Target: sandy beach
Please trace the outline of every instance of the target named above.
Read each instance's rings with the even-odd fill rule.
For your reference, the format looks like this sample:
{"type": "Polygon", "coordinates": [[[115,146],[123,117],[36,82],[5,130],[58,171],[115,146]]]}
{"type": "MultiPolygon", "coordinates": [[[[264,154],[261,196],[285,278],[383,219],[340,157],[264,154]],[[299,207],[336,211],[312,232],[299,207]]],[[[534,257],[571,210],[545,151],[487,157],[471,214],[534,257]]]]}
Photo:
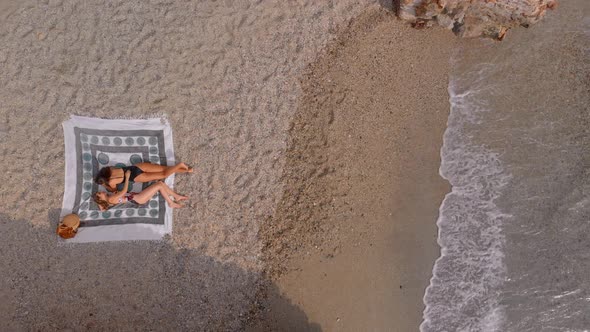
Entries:
{"type": "Polygon", "coordinates": [[[373,1],[303,2],[266,1],[253,3],[152,1],[147,2],[50,0],[18,3],[3,1],[0,29],[0,150],[2,154],[0,262],[1,330],[244,330],[278,330],[294,327],[304,330],[416,330],[422,313],[422,298],[437,252],[435,223],[438,206],[448,188],[437,175],[441,140],[448,112],[447,79],[449,53],[456,40],[449,32],[434,29],[417,32],[398,21],[388,9],[373,1]],[[162,242],[122,242],[59,246],[55,234],[63,192],[64,146],[61,123],[72,114],[108,118],[144,118],[165,115],[173,127],[176,159],[195,166],[196,174],[177,177],[175,189],[192,198],[189,207],[174,212],[174,235],[162,242]]]}
{"type": "MultiPolygon", "coordinates": [[[[438,175],[439,153],[448,112],[447,78],[450,52],[458,41],[444,30],[419,31],[408,27],[384,9],[365,11],[346,28],[319,59],[308,67],[302,79],[303,101],[293,120],[286,165],[287,187],[276,214],[266,225],[271,229],[267,239],[271,245],[265,251],[273,266],[284,270],[274,271],[280,293],[291,300],[325,331],[414,331],[421,322],[423,306],[422,297],[429,280],[434,260],[439,256],[435,223],[440,203],[449,187],[438,175]],[[280,263],[290,257],[288,265],[280,263]]],[[[281,309],[280,298],[270,298],[265,320],[276,330],[301,330],[281,309]]]]}

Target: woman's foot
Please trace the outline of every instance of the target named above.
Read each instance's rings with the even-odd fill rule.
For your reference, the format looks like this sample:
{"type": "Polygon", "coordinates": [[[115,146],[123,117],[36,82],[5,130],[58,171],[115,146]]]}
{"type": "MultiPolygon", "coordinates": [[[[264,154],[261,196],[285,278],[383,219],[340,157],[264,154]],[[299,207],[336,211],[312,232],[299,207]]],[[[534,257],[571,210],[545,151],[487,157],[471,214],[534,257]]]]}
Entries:
{"type": "Polygon", "coordinates": [[[182,170],[186,173],[193,173],[193,168],[187,165],[186,163],[182,162],[177,165],[179,165],[181,170],[182,170]]]}
{"type": "Polygon", "coordinates": [[[185,196],[177,194],[170,194],[172,195],[168,196],[171,200],[178,202],[187,200],[190,198],[187,196],[185,196]]]}
{"type": "Polygon", "coordinates": [[[175,208],[180,208],[184,207],[184,206],[175,202],[171,202],[169,203],[170,207],[175,208]]]}

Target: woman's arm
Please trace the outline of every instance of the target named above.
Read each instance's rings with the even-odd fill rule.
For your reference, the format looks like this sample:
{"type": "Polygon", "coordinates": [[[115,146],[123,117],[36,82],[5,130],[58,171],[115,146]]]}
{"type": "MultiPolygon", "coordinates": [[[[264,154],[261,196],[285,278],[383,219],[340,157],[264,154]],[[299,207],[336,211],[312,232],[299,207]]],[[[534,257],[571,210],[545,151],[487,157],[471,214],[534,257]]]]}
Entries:
{"type": "Polygon", "coordinates": [[[112,193],[116,193],[117,189],[112,187],[108,184],[106,183],[104,184],[103,185],[103,186],[107,191],[112,193]]]}
{"type": "Polygon", "coordinates": [[[119,203],[119,199],[123,197],[127,192],[129,183],[130,172],[129,170],[125,172],[125,178],[124,187],[121,191],[109,196],[108,199],[109,203],[114,204],[115,204],[119,203]]]}

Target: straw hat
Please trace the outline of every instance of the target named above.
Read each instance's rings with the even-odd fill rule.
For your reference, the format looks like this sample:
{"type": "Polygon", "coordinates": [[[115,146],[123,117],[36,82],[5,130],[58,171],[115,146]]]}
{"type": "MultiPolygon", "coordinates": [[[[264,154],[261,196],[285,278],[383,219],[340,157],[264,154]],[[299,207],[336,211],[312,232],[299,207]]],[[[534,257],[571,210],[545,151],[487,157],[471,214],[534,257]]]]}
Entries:
{"type": "Polygon", "coordinates": [[[70,214],[65,216],[58,226],[57,230],[57,234],[61,236],[62,238],[67,239],[74,237],[80,224],[80,218],[75,214],[70,214]]]}

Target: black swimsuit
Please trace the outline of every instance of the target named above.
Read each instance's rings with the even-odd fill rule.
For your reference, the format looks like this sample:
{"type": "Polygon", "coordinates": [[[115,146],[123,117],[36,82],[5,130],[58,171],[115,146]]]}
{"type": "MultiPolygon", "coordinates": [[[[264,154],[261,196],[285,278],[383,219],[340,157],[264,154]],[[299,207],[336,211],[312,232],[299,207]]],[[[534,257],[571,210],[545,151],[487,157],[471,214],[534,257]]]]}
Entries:
{"type": "Polygon", "coordinates": [[[130,166],[126,167],[121,167],[124,173],[128,170],[131,171],[130,177],[129,178],[129,182],[134,181],[135,178],[143,173],[143,172],[139,167],[135,166],[130,166]]]}
{"type": "MultiPolygon", "coordinates": [[[[124,173],[128,170],[131,172],[129,179],[129,182],[128,191],[129,193],[132,189],[133,183],[135,178],[143,173],[144,173],[139,167],[135,166],[128,166],[123,167],[119,168],[122,169],[124,173]]],[[[119,191],[122,191],[124,187],[124,181],[122,181],[122,182],[116,185],[116,189],[119,191]]]]}

